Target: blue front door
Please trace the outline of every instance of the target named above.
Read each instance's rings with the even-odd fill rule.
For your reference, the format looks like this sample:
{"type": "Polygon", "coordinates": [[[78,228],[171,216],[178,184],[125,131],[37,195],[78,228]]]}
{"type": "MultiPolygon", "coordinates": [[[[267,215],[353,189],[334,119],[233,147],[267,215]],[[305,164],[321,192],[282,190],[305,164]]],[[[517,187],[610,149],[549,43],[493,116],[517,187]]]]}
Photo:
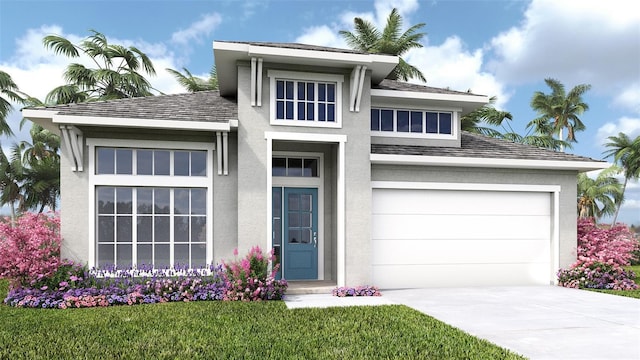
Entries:
{"type": "Polygon", "coordinates": [[[281,261],[283,272],[283,277],[288,280],[317,280],[318,274],[318,190],[314,188],[284,188],[282,213],[283,217],[282,238],[283,255],[281,261]]]}

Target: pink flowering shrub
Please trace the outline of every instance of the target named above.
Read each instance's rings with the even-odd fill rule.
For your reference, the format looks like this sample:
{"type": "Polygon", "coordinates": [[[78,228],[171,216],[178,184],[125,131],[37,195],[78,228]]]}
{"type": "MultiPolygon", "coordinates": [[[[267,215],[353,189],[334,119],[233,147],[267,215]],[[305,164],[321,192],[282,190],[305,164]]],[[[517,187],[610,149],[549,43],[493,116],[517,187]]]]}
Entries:
{"type": "Polygon", "coordinates": [[[60,245],[61,239],[59,230],[60,226],[59,217],[40,214],[27,213],[18,218],[14,226],[8,221],[0,221],[0,278],[6,278],[10,280],[12,286],[30,285],[55,274],[61,262],[60,257],[60,245]]]}
{"type": "Polygon", "coordinates": [[[631,271],[624,271],[623,266],[629,265],[638,247],[638,241],[625,225],[617,224],[608,228],[598,227],[592,219],[578,219],[578,237],[577,260],[569,269],[562,269],[557,273],[560,286],[575,288],[586,288],[624,290],[631,290],[639,288],[633,280],[636,275],[631,271]]]}
{"type": "Polygon", "coordinates": [[[333,289],[332,294],[334,296],[340,297],[355,296],[382,296],[378,288],[374,286],[359,286],[357,287],[337,287],[333,289]]]}
{"type": "MultiPolygon", "coordinates": [[[[263,254],[262,250],[258,246],[254,246],[244,258],[235,260],[228,263],[223,263],[226,270],[224,276],[227,289],[224,300],[241,301],[281,300],[288,285],[286,280],[276,280],[275,277],[280,265],[274,263],[275,257],[272,250],[268,256],[263,254]],[[269,263],[273,264],[272,268],[269,272],[269,263]]],[[[237,249],[234,252],[237,258],[238,253],[237,249]]]]}

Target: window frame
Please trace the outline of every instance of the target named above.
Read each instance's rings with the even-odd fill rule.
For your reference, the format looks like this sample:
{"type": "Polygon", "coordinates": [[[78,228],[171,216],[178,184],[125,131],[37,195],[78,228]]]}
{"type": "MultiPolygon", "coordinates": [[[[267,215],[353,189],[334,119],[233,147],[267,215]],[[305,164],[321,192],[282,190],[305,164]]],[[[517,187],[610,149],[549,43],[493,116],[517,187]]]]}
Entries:
{"type": "Polygon", "coordinates": [[[435,108],[401,108],[386,106],[378,106],[372,105],[370,109],[373,110],[389,110],[393,111],[393,117],[392,121],[393,127],[393,131],[371,130],[371,115],[369,115],[369,127],[371,136],[384,137],[412,138],[433,139],[456,139],[458,138],[459,109],[435,108]],[[451,114],[451,134],[431,133],[427,133],[426,113],[444,113],[451,114]],[[404,111],[409,113],[409,132],[399,132],[397,129],[398,113],[404,111]],[[411,132],[411,112],[422,112],[422,132],[411,132]]]}
{"type": "MultiPolygon", "coordinates": [[[[89,176],[88,197],[89,216],[88,223],[89,246],[88,267],[95,267],[97,263],[97,219],[98,213],[96,200],[97,200],[97,187],[162,188],[174,189],[185,188],[205,188],[207,193],[205,206],[206,210],[205,243],[206,251],[205,260],[206,264],[211,264],[213,259],[213,154],[216,146],[212,143],[194,142],[160,141],[89,138],[87,144],[89,152],[88,161],[89,176]],[[170,150],[170,174],[174,174],[174,168],[173,158],[176,151],[206,151],[206,176],[156,175],[108,174],[96,174],[97,161],[96,150],[100,147],[153,150],[170,150]]],[[[173,262],[175,249],[174,235],[172,230],[174,225],[170,220],[170,256],[171,266],[175,266],[173,262]]],[[[132,246],[135,242],[137,235],[134,227],[132,227],[132,246]]],[[[136,262],[136,249],[132,254],[132,264],[136,262]]],[[[132,167],[135,173],[135,154],[132,160],[132,167]]],[[[135,214],[131,220],[135,220],[135,214]]],[[[175,215],[171,215],[172,220],[175,215]]]]}
{"type": "MultiPolygon", "coordinates": [[[[334,128],[342,128],[342,117],[343,95],[342,91],[344,80],[344,75],[333,74],[311,73],[277,70],[267,70],[267,76],[269,77],[270,89],[270,125],[309,127],[334,128]],[[297,120],[297,114],[298,110],[297,105],[298,104],[297,95],[298,90],[297,81],[311,82],[315,82],[314,101],[314,111],[317,115],[318,104],[321,103],[318,99],[317,83],[335,83],[335,121],[319,121],[315,115],[313,120],[297,120]],[[277,119],[276,105],[277,101],[276,96],[277,93],[276,88],[278,80],[289,81],[294,81],[294,105],[293,109],[294,115],[294,119],[277,119]]],[[[300,101],[306,103],[312,103],[306,99],[300,101]]]]}

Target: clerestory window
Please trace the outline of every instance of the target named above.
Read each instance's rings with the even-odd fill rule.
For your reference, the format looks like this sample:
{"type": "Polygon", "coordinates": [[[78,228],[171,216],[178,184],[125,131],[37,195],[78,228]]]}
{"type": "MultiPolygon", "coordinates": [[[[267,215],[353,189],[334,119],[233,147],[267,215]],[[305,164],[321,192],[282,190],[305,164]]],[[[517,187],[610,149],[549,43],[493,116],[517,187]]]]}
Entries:
{"type": "Polygon", "coordinates": [[[434,111],[412,110],[380,108],[371,108],[371,131],[375,134],[380,134],[391,133],[401,135],[446,135],[450,136],[454,135],[454,112],[434,111]]]}

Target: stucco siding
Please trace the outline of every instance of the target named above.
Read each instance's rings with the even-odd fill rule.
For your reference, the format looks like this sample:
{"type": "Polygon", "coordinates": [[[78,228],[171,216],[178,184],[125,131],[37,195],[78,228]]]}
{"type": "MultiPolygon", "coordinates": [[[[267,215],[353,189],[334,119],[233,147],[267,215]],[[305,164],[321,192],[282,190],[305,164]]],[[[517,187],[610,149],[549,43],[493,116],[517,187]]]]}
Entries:
{"type": "Polygon", "coordinates": [[[61,249],[61,257],[78,262],[83,264],[87,264],[89,260],[89,241],[93,241],[93,236],[88,232],[89,224],[89,219],[86,217],[90,210],[88,202],[89,196],[88,165],[87,147],[85,145],[84,172],[75,172],[71,171],[71,164],[67,156],[65,151],[61,151],[60,166],[60,191],[61,235],[63,239],[61,249]]]}

